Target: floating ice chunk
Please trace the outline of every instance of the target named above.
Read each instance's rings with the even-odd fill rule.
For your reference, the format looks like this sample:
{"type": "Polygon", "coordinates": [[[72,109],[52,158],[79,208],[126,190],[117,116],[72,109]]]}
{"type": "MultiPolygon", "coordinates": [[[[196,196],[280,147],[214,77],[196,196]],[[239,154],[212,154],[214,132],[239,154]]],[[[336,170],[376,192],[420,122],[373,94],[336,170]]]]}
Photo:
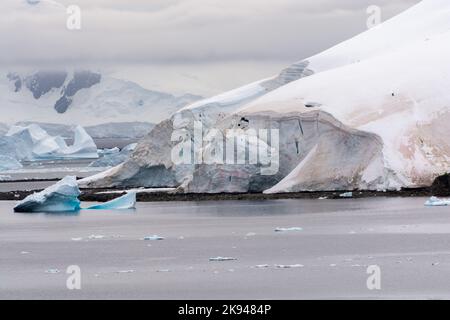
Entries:
{"type": "Polygon", "coordinates": [[[87,238],[89,239],[94,240],[104,239],[106,237],[103,235],[91,235],[87,238]]]}
{"type": "Polygon", "coordinates": [[[260,264],[262,265],[257,265],[253,267],[257,269],[263,269],[271,267],[267,264],[260,264]]]}
{"type": "Polygon", "coordinates": [[[431,197],[430,199],[425,202],[425,206],[449,206],[450,204],[450,199],[440,199],[437,197],[431,197]]]}
{"type": "Polygon", "coordinates": [[[76,237],[78,238],[71,238],[72,241],[81,241],[84,239],[80,237],[76,237]]]}
{"type": "Polygon", "coordinates": [[[80,202],[78,198],[80,191],[77,184],[75,176],[67,176],[62,180],[40,192],[30,195],[18,203],[14,208],[14,212],[72,212],[80,210],[80,202]]]}
{"type": "Polygon", "coordinates": [[[125,273],[133,273],[136,271],[131,269],[129,270],[120,270],[116,272],[121,274],[125,273]]]}
{"type": "Polygon", "coordinates": [[[136,205],[136,192],[128,192],[128,193],[120,197],[110,201],[100,204],[92,206],[87,208],[89,210],[115,210],[134,209],[136,205]]]}
{"type": "Polygon", "coordinates": [[[301,264],[293,264],[291,265],[275,265],[276,268],[284,269],[295,268],[302,268],[305,266],[301,264]]]}
{"type": "Polygon", "coordinates": [[[341,198],[352,198],[353,196],[353,192],[345,192],[347,193],[343,193],[339,195],[341,198]]]}
{"type": "Polygon", "coordinates": [[[147,236],[143,238],[143,240],[148,241],[159,241],[164,240],[164,237],[162,237],[157,235],[153,235],[151,236],[147,236]]]}
{"type": "Polygon", "coordinates": [[[233,261],[237,260],[237,258],[231,257],[224,257],[218,256],[220,257],[215,257],[209,258],[209,261],[219,262],[228,261],[233,261]]]}
{"type": "Polygon", "coordinates": [[[295,227],[283,228],[279,227],[274,230],[276,232],[289,232],[302,231],[303,229],[299,227],[295,227]]]}
{"type": "Polygon", "coordinates": [[[60,273],[60,270],[58,269],[49,269],[44,272],[50,274],[55,274],[60,273]]]}
{"type": "Polygon", "coordinates": [[[22,166],[21,163],[14,158],[10,157],[11,156],[0,155],[0,171],[11,170],[19,169],[23,167],[22,166]]]}

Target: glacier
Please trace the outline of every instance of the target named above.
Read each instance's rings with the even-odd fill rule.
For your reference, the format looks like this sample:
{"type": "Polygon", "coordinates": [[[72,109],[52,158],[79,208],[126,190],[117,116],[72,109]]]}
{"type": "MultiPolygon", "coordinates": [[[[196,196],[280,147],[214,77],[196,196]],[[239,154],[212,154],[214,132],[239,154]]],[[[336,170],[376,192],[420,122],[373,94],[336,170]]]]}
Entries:
{"type": "MultiPolygon", "coordinates": [[[[449,71],[450,61],[450,2],[443,0],[424,0],[404,12],[380,25],[314,56],[302,60],[283,70],[277,75],[190,105],[173,114],[171,118],[157,124],[149,134],[141,140],[127,161],[103,173],[84,181],[87,187],[175,187],[180,192],[203,192],[210,193],[233,192],[254,192],[277,193],[309,191],[393,190],[430,186],[436,177],[448,172],[450,157],[449,129],[450,113],[449,71]],[[172,152],[177,144],[190,141],[197,121],[201,121],[203,137],[214,131],[277,129],[279,133],[279,170],[276,174],[264,176],[260,174],[261,165],[251,164],[210,164],[206,163],[178,164],[172,161],[172,152]],[[173,140],[173,132],[179,132],[178,140],[173,140]]],[[[202,141],[195,151],[207,156],[208,151],[216,148],[215,142],[202,141]]]]}
{"type": "Polygon", "coordinates": [[[80,210],[80,202],[78,199],[80,192],[75,176],[67,176],[60,181],[40,192],[32,194],[27,197],[15,205],[14,210],[16,212],[48,212],[52,213],[57,212],[74,212],[80,210]]]}
{"type": "Polygon", "coordinates": [[[128,192],[124,195],[120,197],[107,202],[96,205],[91,206],[85,209],[88,210],[117,210],[134,209],[136,205],[136,192],[131,191],[129,192],[128,192]]]}
{"type": "Polygon", "coordinates": [[[425,206],[433,207],[434,206],[449,206],[450,204],[450,199],[442,199],[435,197],[431,197],[430,199],[425,202],[425,206]]]}

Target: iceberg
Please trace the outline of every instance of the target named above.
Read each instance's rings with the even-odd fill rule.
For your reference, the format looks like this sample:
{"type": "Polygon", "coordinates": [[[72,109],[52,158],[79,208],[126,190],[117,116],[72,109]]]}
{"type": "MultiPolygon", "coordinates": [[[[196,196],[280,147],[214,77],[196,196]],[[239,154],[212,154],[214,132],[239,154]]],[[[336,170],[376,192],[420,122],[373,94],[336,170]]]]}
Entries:
{"type": "Polygon", "coordinates": [[[437,197],[431,197],[430,199],[425,202],[425,206],[449,206],[450,204],[450,199],[441,199],[437,197]]]}
{"type": "Polygon", "coordinates": [[[75,129],[75,134],[74,141],[73,145],[69,146],[65,149],[63,149],[63,153],[66,157],[87,158],[98,158],[97,147],[91,136],[87,133],[83,127],[77,126],[75,129]]]}
{"type": "Polygon", "coordinates": [[[136,204],[136,192],[133,191],[113,200],[86,208],[88,210],[117,210],[130,209],[134,209],[136,204]]]}
{"type": "Polygon", "coordinates": [[[14,158],[9,156],[1,155],[0,156],[0,171],[11,170],[22,168],[22,166],[20,162],[19,162],[14,158]]]}
{"type": "Polygon", "coordinates": [[[72,212],[80,210],[80,202],[78,199],[80,192],[75,176],[67,176],[57,183],[40,192],[30,195],[18,203],[14,208],[14,212],[72,212]]]}
{"type": "Polygon", "coordinates": [[[69,159],[90,158],[94,159],[98,158],[97,147],[94,141],[87,133],[83,127],[77,126],[74,131],[74,143],[68,146],[63,138],[59,136],[52,136],[35,123],[24,127],[20,126],[12,126],[6,135],[0,139],[0,150],[3,155],[7,155],[13,157],[18,161],[25,160],[32,161],[46,159],[69,159]]]}
{"type": "MultiPolygon", "coordinates": [[[[128,160],[131,154],[137,146],[137,142],[124,147],[122,150],[112,152],[113,149],[108,149],[108,151],[103,150],[101,153],[103,157],[89,164],[89,167],[113,167],[118,165],[128,160]]],[[[114,148],[117,149],[119,148],[114,148]]]]}

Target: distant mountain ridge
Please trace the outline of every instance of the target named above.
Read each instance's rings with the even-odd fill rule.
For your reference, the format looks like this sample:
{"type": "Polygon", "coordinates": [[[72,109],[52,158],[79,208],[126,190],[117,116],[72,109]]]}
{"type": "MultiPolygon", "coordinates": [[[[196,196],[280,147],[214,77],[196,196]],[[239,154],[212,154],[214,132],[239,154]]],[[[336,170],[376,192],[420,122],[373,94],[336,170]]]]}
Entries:
{"type": "Polygon", "coordinates": [[[16,72],[10,72],[0,79],[0,109],[9,110],[4,112],[0,122],[13,123],[22,121],[35,122],[48,122],[62,124],[77,124],[88,126],[114,122],[141,122],[144,117],[146,122],[157,123],[167,118],[173,113],[185,106],[203,97],[190,94],[178,96],[163,92],[148,90],[132,82],[113,78],[94,71],[86,70],[67,71],[63,70],[40,70],[32,73],[24,74],[16,72]]]}

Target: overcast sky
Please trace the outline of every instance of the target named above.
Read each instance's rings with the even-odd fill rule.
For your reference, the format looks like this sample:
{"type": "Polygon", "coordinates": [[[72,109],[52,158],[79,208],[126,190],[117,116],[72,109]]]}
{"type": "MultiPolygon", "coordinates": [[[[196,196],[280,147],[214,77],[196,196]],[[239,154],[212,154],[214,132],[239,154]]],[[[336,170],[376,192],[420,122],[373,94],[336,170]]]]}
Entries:
{"type": "Polygon", "coordinates": [[[274,74],[287,65],[321,51],[365,30],[367,17],[366,9],[370,5],[381,6],[383,21],[421,1],[417,0],[61,0],[56,1],[43,0],[33,6],[26,3],[39,0],[0,0],[0,67],[5,70],[31,68],[90,67],[119,77],[136,81],[146,88],[178,93],[186,92],[208,96],[274,74]],[[64,8],[72,4],[78,5],[81,9],[81,30],[69,31],[66,27],[67,15],[64,8]]]}

